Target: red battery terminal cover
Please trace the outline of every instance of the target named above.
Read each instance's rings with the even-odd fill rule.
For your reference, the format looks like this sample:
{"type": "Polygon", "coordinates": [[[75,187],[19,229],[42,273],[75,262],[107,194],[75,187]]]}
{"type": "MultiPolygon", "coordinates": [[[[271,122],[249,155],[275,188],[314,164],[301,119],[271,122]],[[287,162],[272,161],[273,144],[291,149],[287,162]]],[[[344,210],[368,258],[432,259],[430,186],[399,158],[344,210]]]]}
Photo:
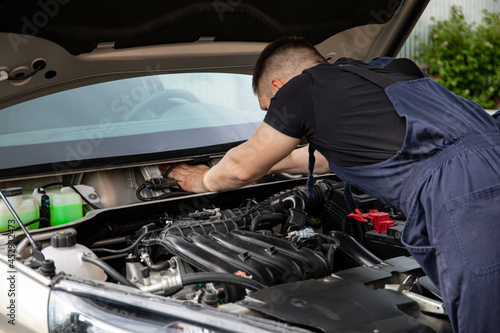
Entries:
{"type": "Polygon", "coordinates": [[[380,212],[375,209],[367,213],[363,213],[358,209],[356,209],[356,212],[351,213],[347,216],[353,218],[358,221],[373,224],[374,228],[377,233],[387,233],[387,228],[393,226],[394,226],[394,220],[390,218],[389,214],[385,212],[380,212]]]}

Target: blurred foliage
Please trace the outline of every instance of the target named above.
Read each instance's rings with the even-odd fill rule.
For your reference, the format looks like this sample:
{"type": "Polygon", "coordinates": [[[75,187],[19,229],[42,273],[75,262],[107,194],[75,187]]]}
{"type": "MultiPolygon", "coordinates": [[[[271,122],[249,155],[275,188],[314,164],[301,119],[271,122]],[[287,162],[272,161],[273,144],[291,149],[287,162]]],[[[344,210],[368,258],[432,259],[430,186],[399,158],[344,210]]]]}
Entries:
{"type": "Polygon", "coordinates": [[[464,18],[463,9],[454,5],[450,10],[451,15],[448,20],[438,21],[434,20],[430,30],[429,43],[425,44],[420,38],[421,52],[416,56],[417,60],[430,66],[429,73],[438,82],[458,95],[474,101],[486,108],[494,108],[500,100],[500,12],[495,13],[484,10],[481,24],[477,25],[467,23],[464,18]]]}

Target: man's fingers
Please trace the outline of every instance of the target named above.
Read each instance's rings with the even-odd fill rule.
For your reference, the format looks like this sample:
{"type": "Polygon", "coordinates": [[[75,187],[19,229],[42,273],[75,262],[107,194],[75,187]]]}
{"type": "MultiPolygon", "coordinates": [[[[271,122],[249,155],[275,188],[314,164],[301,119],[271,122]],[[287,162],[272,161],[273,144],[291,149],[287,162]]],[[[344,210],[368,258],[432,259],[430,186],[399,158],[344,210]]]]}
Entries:
{"type": "Polygon", "coordinates": [[[175,166],[175,167],[170,169],[168,177],[173,178],[180,184],[185,191],[192,192],[201,193],[206,191],[203,186],[203,179],[204,175],[210,168],[205,165],[188,165],[184,163],[175,166]]]}
{"type": "Polygon", "coordinates": [[[185,170],[190,169],[188,165],[184,163],[180,164],[167,164],[159,165],[159,168],[163,176],[166,177],[175,178],[174,175],[178,175],[180,174],[179,170],[185,170]]]}
{"type": "Polygon", "coordinates": [[[188,175],[190,173],[189,168],[186,168],[187,165],[177,165],[170,171],[169,176],[172,178],[176,178],[176,177],[188,175]]]}

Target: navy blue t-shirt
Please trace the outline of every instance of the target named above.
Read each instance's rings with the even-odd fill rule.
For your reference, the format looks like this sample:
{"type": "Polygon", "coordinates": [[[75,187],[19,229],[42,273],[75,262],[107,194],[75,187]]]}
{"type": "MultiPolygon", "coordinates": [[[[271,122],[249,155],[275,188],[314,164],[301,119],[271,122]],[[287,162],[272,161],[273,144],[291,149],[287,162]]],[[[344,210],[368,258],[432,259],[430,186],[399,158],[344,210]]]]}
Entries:
{"type": "Polygon", "coordinates": [[[342,70],[342,66],[353,64],[367,68],[377,73],[385,75],[398,82],[417,78],[397,71],[371,66],[363,62],[348,58],[341,58],[333,64],[324,63],[308,69],[285,84],[272,99],[264,122],[286,135],[296,138],[306,137],[311,145],[323,154],[327,159],[344,166],[366,165],[382,161],[394,156],[402,147],[406,132],[406,123],[404,118],[400,117],[381,87],[352,72],[342,70]]]}

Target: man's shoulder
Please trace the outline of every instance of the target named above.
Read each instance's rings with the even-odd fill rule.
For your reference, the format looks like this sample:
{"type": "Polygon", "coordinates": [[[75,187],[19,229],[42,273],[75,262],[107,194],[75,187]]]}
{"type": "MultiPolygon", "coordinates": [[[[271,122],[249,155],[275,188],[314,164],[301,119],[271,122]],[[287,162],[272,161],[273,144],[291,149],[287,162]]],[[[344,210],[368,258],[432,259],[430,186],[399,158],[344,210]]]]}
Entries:
{"type": "Polygon", "coordinates": [[[350,58],[341,58],[333,63],[322,63],[310,68],[304,70],[302,74],[296,77],[296,78],[302,82],[310,82],[311,86],[322,85],[336,85],[341,84],[339,79],[343,77],[346,73],[342,67],[357,64],[364,64],[363,62],[350,58]]]}
{"type": "Polygon", "coordinates": [[[318,75],[325,73],[339,72],[342,71],[342,67],[350,65],[367,65],[365,62],[351,58],[343,57],[338,59],[334,63],[325,62],[304,70],[302,74],[306,74],[310,75],[314,79],[318,75]]]}

